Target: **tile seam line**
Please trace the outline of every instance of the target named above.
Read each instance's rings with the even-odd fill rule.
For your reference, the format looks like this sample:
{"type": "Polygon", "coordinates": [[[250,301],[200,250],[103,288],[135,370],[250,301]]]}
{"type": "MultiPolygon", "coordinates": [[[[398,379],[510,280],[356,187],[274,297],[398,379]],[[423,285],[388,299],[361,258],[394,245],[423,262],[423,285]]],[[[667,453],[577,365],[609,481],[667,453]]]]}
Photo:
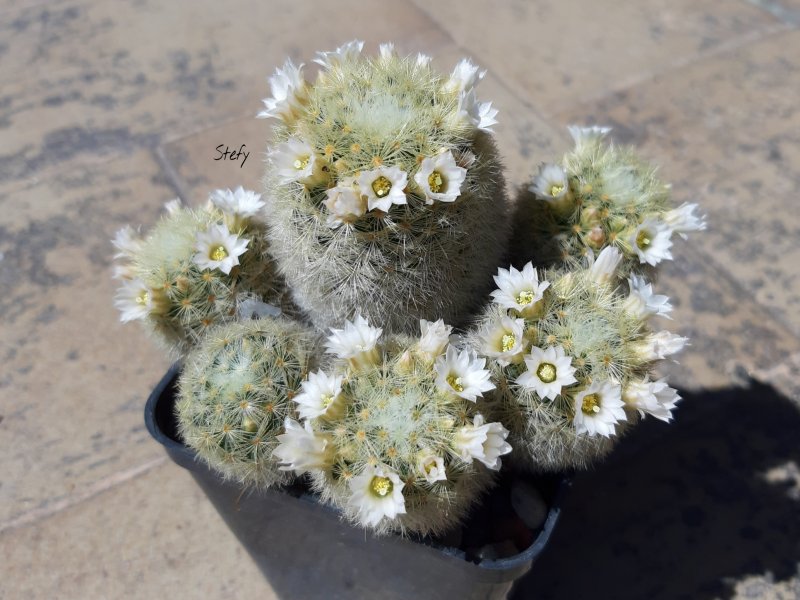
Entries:
{"type": "Polygon", "coordinates": [[[581,106],[592,105],[645,84],[660,78],[666,77],[692,66],[756,44],[775,34],[788,34],[798,30],[794,27],[786,23],[780,22],[735,38],[731,39],[708,51],[673,61],[658,71],[634,75],[626,80],[622,80],[619,84],[608,91],[592,95],[588,95],[576,102],[566,104],[556,112],[545,111],[542,116],[548,119],[555,118],[559,115],[581,106]]]}
{"type": "Polygon", "coordinates": [[[162,456],[137,466],[114,474],[90,485],[77,494],[65,497],[49,506],[42,507],[31,510],[0,524],[0,536],[26,526],[34,524],[97,497],[130,481],[166,463],[168,457],[162,456]]]}
{"type": "MultiPolygon", "coordinates": [[[[8,188],[2,189],[3,182],[0,180],[0,199],[25,191],[43,183],[54,179],[77,168],[90,169],[100,167],[128,158],[138,152],[148,152],[155,157],[159,166],[163,167],[157,152],[169,145],[180,142],[205,132],[220,128],[244,119],[247,116],[243,113],[229,117],[219,122],[185,132],[181,132],[172,137],[168,137],[152,145],[145,144],[135,147],[131,152],[115,154],[105,156],[95,155],[62,164],[57,167],[42,174],[34,174],[23,179],[17,179],[14,183],[8,184],[8,188]],[[93,160],[94,156],[99,160],[93,160]]],[[[164,154],[164,160],[172,167],[164,154]]],[[[175,187],[176,192],[180,191],[175,187]]]]}
{"type": "MultiPolygon", "coordinates": [[[[582,104],[593,103],[627,90],[657,77],[663,76],[695,63],[758,42],[770,35],[777,33],[796,31],[798,27],[780,20],[771,13],[758,9],[773,18],[776,22],[739,37],[735,37],[722,43],[713,49],[684,59],[674,61],[661,70],[633,77],[608,91],[593,95],[586,96],[577,102],[563,105],[558,112],[541,109],[535,106],[507,83],[499,74],[495,74],[496,78],[500,85],[516,99],[531,109],[534,114],[555,128],[558,128],[550,120],[558,114],[566,111],[561,108],[571,109],[582,104]]],[[[424,5],[420,5],[418,0],[411,0],[418,9],[425,13],[447,38],[462,52],[479,56],[456,40],[444,27],[441,20],[424,5]]]]}
{"type": "Polygon", "coordinates": [[[781,312],[756,300],[754,294],[741,283],[716,260],[698,246],[694,245],[690,245],[687,249],[689,253],[709,267],[713,274],[721,278],[737,292],[740,296],[748,299],[752,302],[753,306],[763,311],[769,318],[772,322],[787,333],[800,344],[800,332],[797,327],[784,319],[781,312]]]}

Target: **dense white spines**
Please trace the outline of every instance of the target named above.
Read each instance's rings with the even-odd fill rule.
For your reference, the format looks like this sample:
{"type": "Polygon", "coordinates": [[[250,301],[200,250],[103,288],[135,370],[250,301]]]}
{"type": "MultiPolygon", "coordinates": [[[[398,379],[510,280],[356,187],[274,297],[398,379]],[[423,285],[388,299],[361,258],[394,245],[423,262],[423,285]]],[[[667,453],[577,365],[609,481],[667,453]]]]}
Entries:
{"type": "Polygon", "coordinates": [[[436,73],[425,60],[400,57],[387,45],[376,58],[362,56],[360,42],[353,42],[318,57],[324,69],[312,86],[280,70],[276,82],[290,81],[275,97],[292,97],[286,90],[299,90],[289,118],[278,118],[265,183],[269,199],[270,239],[277,261],[291,288],[295,299],[321,330],[354,318],[358,311],[390,332],[413,332],[419,318],[463,324],[487,287],[487,281],[503,252],[507,238],[506,199],[499,160],[491,137],[485,133],[497,112],[475,99],[474,87],[483,74],[464,60],[449,78],[436,73]],[[312,162],[318,175],[309,177],[312,162]]]}
{"type": "Polygon", "coordinates": [[[115,300],[123,321],[139,320],[174,357],[185,355],[213,326],[235,320],[239,300],[261,300],[291,313],[291,307],[281,280],[268,254],[264,224],[254,217],[263,204],[257,194],[239,188],[235,191],[219,189],[211,194],[210,201],[204,208],[185,208],[177,201],[168,203],[164,217],[143,237],[129,227],[120,230],[113,243],[118,248],[116,273],[124,282],[115,300]]]}
{"type": "MultiPolygon", "coordinates": [[[[281,436],[296,433],[288,422],[296,409],[292,398],[299,393],[313,355],[313,333],[305,327],[285,319],[264,318],[216,327],[187,357],[179,383],[180,391],[177,407],[180,432],[184,441],[195,450],[202,459],[224,476],[248,485],[263,487],[288,481],[291,475],[279,468],[279,458],[272,456],[281,436]]],[[[302,449],[294,466],[313,464],[326,449],[300,440],[293,445],[302,449]]]]}
{"type": "Polygon", "coordinates": [[[697,204],[685,204],[673,209],[669,199],[669,187],[657,179],[655,168],[641,161],[632,150],[605,143],[610,129],[601,127],[569,127],[576,146],[564,156],[560,164],[544,164],[529,189],[534,198],[520,198],[514,220],[515,232],[512,249],[516,258],[523,262],[533,259],[540,265],[563,265],[573,268],[585,258],[610,247],[620,251],[619,276],[625,278],[630,272],[651,275],[654,268],[663,261],[672,259],[671,247],[676,235],[685,238],[688,232],[703,230],[706,226],[704,218],[696,214],[697,204]]]}
{"type": "MultiPolygon", "coordinates": [[[[391,531],[437,533],[459,522],[479,493],[491,483],[490,471],[500,469],[502,457],[512,449],[506,441],[508,432],[499,422],[484,423],[475,401],[492,388],[483,360],[464,350],[448,347],[446,324],[423,322],[420,337],[390,335],[382,337],[370,359],[355,363],[336,360],[323,372],[311,373],[296,401],[305,418],[306,431],[299,431],[275,451],[286,463],[303,463],[297,456],[295,439],[312,440],[326,441],[329,463],[308,469],[321,495],[337,504],[353,522],[382,534],[391,531]]],[[[328,346],[338,354],[339,334],[332,334],[328,346]]],[[[358,326],[366,332],[371,328],[365,321],[358,326]]]]}

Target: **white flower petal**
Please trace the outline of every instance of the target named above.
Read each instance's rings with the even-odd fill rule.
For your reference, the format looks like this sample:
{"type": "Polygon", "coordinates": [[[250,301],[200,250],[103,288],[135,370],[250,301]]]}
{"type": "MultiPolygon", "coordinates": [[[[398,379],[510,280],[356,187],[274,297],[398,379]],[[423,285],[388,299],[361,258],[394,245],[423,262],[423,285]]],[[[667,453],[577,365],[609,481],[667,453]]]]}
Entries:
{"type": "Polygon", "coordinates": [[[595,380],[588,388],[576,394],[574,398],[574,416],[573,423],[578,434],[586,434],[591,437],[598,435],[606,437],[610,437],[615,434],[615,426],[618,422],[627,420],[622,399],[620,386],[607,381],[595,380]]]}
{"type": "Polygon", "coordinates": [[[448,151],[432,157],[425,157],[413,179],[425,195],[427,205],[434,201],[453,202],[460,196],[461,187],[466,177],[466,169],[457,165],[452,152],[448,151]]]}
{"type": "Polygon", "coordinates": [[[490,371],[485,369],[485,359],[478,358],[474,352],[465,350],[459,351],[452,346],[448,346],[445,356],[441,356],[436,360],[434,368],[437,374],[436,385],[443,392],[475,402],[478,396],[482,397],[484,392],[494,389],[494,385],[490,379],[490,371]]]}

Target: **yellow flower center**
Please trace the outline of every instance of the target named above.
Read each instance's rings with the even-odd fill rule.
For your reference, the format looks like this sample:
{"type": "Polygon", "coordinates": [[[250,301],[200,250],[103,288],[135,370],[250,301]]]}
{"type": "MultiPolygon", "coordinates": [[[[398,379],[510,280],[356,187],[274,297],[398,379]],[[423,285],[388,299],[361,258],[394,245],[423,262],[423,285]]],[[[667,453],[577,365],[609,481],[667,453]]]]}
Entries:
{"type": "Polygon", "coordinates": [[[135,302],[138,304],[145,305],[149,304],[150,300],[150,294],[148,290],[143,290],[135,297],[135,302]]]}
{"type": "Polygon", "coordinates": [[[222,261],[228,256],[228,252],[224,245],[219,244],[215,246],[211,247],[209,254],[210,258],[215,261],[222,261]]]}
{"type": "Polygon", "coordinates": [[[516,303],[521,306],[524,306],[531,303],[534,299],[534,295],[532,291],[522,291],[517,295],[516,299],[516,303]]]}
{"type": "Polygon", "coordinates": [[[504,334],[501,340],[501,345],[503,352],[508,352],[515,346],[516,342],[516,337],[512,334],[504,334]]]}
{"type": "Polygon", "coordinates": [[[538,377],[542,382],[546,383],[550,383],[555,381],[557,375],[556,366],[550,363],[541,363],[537,369],[536,373],[538,377]]]}
{"type": "Polygon", "coordinates": [[[372,478],[370,485],[370,491],[376,496],[381,498],[385,497],[393,491],[393,485],[390,479],[386,477],[376,476],[372,478]]]}
{"type": "Polygon", "coordinates": [[[599,413],[601,409],[600,406],[600,398],[598,394],[595,393],[586,395],[583,399],[581,408],[584,413],[588,415],[599,413]]]}
{"type": "Polygon", "coordinates": [[[378,198],[382,198],[388,195],[392,187],[392,182],[386,177],[381,175],[373,181],[372,186],[371,186],[375,194],[378,198]]]}
{"type": "Polygon", "coordinates": [[[549,191],[550,195],[554,197],[559,195],[564,189],[565,186],[562,184],[552,184],[549,191]]]}
{"type": "Polygon", "coordinates": [[[305,169],[308,165],[310,160],[310,156],[298,156],[293,163],[293,167],[297,170],[301,170],[305,169]]]}
{"type": "Polygon", "coordinates": [[[440,191],[444,191],[445,181],[441,173],[437,171],[434,171],[429,175],[428,180],[429,186],[432,193],[439,193],[440,191]]]}
{"type": "Polygon", "coordinates": [[[636,243],[639,249],[644,250],[648,248],[652,243],[652,239],[649,232],[643,230],[638,233],[636,239],[636,243]]]}
{"type": "Polygon", "coordinates": [[[332,395],[328,394],[323,394],[321,397],[321,401],[322,405],[324,408],[328,408],[332,402],[333,402],[334,398],[332,395]]]}
{"type": "Polygon", "coordinates": [[[456,391],[459,392],[463,392],[464,389],[461,378],[452,374],[447,377],[448,384],[456,391]]]}

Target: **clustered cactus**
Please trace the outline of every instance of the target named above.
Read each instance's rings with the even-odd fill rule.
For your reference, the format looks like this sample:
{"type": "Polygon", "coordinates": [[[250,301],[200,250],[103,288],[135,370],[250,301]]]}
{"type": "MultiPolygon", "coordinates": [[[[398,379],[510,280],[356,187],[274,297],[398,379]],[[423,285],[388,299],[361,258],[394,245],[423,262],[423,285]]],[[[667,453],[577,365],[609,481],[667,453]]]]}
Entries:
{"type": "Polygon", "coordinates": [[[314,333],[306,326],[284,318],[263,318],[254,320],[234,322],[215,328],[206,337],[186,358],[180,380],[177,407],[179,430],[184,441],[196,450],[199,457],[226,476],[246,485],[267,486],[288,481],[290,477],[278,468],[277,461],[273,454],[286,417],[294,414],[293,397],[299,392],[313,358],[314,333]]]}
{"type": "Polygon", "coordinates": [[[197,208],[183,207],[178,199],[166,204],[166,215],[144,239],[130,227],[121,228],[114,241],[119,261],[114,274],[124,281],[115,299],[123,322],[140,320],[173,357],[183,356],[215,325],[235,320],[238,307],[243,309],[257,300],[288,309],[283,288],[267,249],[264,225],[256,216],[263,203],[257,194],[239,188],[234,190],[216,190],[205,207],[197,208]]]}
{"type": "Polygon", "coordinates": [[[586,467],[607,454],[627,427],[646,414],[669,422],[680,395],[653,374],[656,362],[680,351],[687,339],[654,327],[650,321],[670,313],[669,298],[654,293],[652,282],[658,263],[671,258],[672,235],[705,229],[693,203],[671,208],[667,188],[632,151],[605,144],[606,128],[570,128],[576,145],[558,165],[544,165],[530,187],[535,197],[519,201],[513,235],[509,229],[502,171],[490,132],[497,110],[475,98],[475,86],[485,73],[464,59],[448,77],[436,73],[427,56],[400,57],[386,44],[376,57],[361,56],[362,42],[352,42],[316,58],[322,69],[312,85],[290,61],[270,79],[272,94],[259,116],[276,119],[264,181],[265,199],[245,190],[217,190],[204,208],[191,209],[169,202],[167,216],[143,239],[124,228],[114,242],[124,263],[115,270],[124,281],[116,301],[124,321],[141,319],[174,354],[184,358],[177,411],[181,436],[209,465],[242,484],[264,488],[304,476],[323,499],[339,507],[349,521],[379,533],[442,534],[463,519],[505,462],[518,470],[549,471],[586,467]],[[513,236],[512,266],[498,269],[492,294],[490,281],[513,236]]]}
{"type": "Polygon", "coordinates": [[[590,254],[595,255],[607,247],[617,248],[623,256],[618,270],[623,278],[632,272],[654,277],[656,264],[671,258],[672,236],[676,233],[685,238],[687,232],[704,228],[704,220],[693,213],[697,205],[685,204],[672,209],[669,199],[669,186],[658,180],[655,168],[640,160],[633,150],[605,144],[603,140],[611,129],[602,127],[569,127],[575,143],[573,150],[565,154],[560,164],[543,164],[529,188],[535,198],[520,198],[513,255],[521,264],[531,260],[538,266],[565,265],[573,267],[590,254]]]}
{"type": "Polygon", "coordinates": [[[665,331],[654,333],[648,323],[651,316],[667,315],[671,307],[666,296],[654,295],[651,286],[634,274],[628,281],[629,295],[619,294],[617,275],[623,257],[615,248],[605,248],[592,266],[568,271],[548,270],[540,282],[536,269],[529,262],[522,271],[500,269],[496,280],[500,288],[494,293],[494,303],[486,309],[472,335],[472,344],[488,359],[497,388],[494,398],[498,418],[510,428],[515,460],[535,470],[558,470],[585,467],[610,451],[617,436],[639,415],[650,414],[667,422],[680,396],[662,380],[650,380],[655,361],[681,350],[687,339],[665,331]]]}
{"type": "Polygon", "coordinates": [[[343,330],[334,330],[326,348],[337,357],[328,370],[310,374],[302,393],[295,398],[306,427],[288,422],[285,444],[291,446],[275,451],[297,473],[308,471],[322,497],[340,506],[351,521],[381,533],[393,531],[439,534],[459,521],[492,480],[490,470],[500,469],[500,457],[512,449],[505,441],[508,431],[499,423],[485,423],[475,403],[482,393],[492,388],[483,360],[447,345],[451,328],[440,321],[433,323],[422,320],[420,339],[396,333],[380,343],[381,329],[372,327],[359,315],[354,322],[347,322],[343,330]],[[317,465],[299,465],[305,454],[292,452],[295,436],[310,436],[323,440],[329,451],[317,465]]]}
{"type": "Polygon", "coordinates": [[[431,68],[428,56],[401,58],[386,44],[377,58],[361,57],[361,42],[353,42],[317,58],[323,69],[313,85],[306,82],[301,68],[288,62],[271,80],[273,94],[260,116],[277,118],[266,177],[271,249],[297,303],[320,329],[335,326],[358,313],[392,331],[412,333],[419,318],[463,324],[474,309],[505,249],[508,225],[504,184],[499,158],[490,132],[496,110],[476,100],[474,87],[485,74],[467,60],[460,62],[448,78],[431,68]]]}

